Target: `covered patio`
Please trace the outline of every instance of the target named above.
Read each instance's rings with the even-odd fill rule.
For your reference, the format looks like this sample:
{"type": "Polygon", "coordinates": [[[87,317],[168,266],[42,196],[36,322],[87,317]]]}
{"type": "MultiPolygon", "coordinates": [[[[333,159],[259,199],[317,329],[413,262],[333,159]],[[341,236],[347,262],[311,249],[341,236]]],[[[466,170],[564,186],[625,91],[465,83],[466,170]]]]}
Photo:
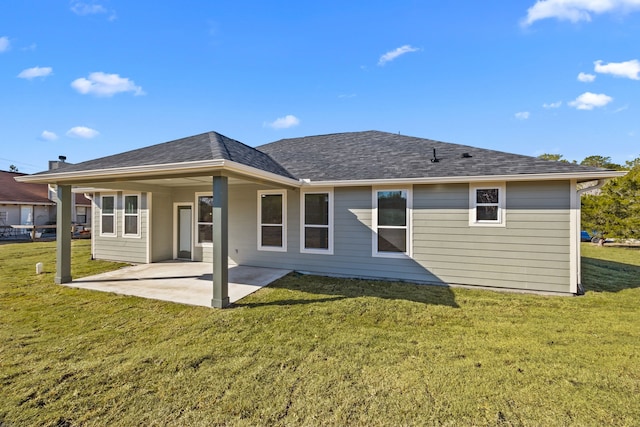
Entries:
{"type": "MultiPolygon", "coordinates": [[[[211,307],[212,289],[212,268],[210,263],[202,262],[169,261],[157,263],[136,265],[109,272],[83,278],[63,284],[73,288],[93,290],[173,302],[190,305],[211,307]]],[[[245,297],[289,273],[290,270],[244,266],[230,264],[228,271],[228,297],[231,304],[245,297]]]]}

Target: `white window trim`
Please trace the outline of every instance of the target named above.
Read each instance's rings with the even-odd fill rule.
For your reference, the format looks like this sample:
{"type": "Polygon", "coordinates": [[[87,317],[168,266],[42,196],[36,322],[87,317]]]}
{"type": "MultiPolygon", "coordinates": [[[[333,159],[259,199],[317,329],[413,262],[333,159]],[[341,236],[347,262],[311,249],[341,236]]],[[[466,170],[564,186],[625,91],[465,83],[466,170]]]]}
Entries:
{"type": "Polygon", "coordinates": [[[126,193],[122,195],[122,216],[123,238],[141,238],[141,202],[142,200],[141,193],[126,193]],[[134,214],[127,214],[125,200],[126,202],[126,198],[132,196],[137,197],[137,211],[135,215],[137,218],[137,225],[136,230],[138,231],[134,234],[129,233],[128,235],[126,232],[125,220],[127,216],[134,216],[134,214]]]}
{"type": "Polygon", "coordinates": [[[100,231],[100,237],[117,237],[117,204],[118,200],[117,193],[105,193],[100,195],[100,207],[99,211],[100,231]],[[109,216],[112,216],[113,220],[113,233],[103,233],[103,223],[102,218],[106,215],[103,213],[104,199],[106,197],[112,197],[114,201],[114,212],[111,214],[105,214],[109,216]]]}
{"type": "MultiPolygon", "coordinates": [[[[213,192],[195,192],[195,199],[193,215],[193,241],[194,247],[213,247],[213,242],[198,242],[199,234],[198,230],[200,224],[210,224],[203,222],[199,222],[199,197],[204,196],[209,197],[213,197],[213,192]]],[[[213,226],[213,222],[211,222],[212,228],[213,226]]]]}
{"type": "MultiPolygon", "coordinates": [[[[412,187],[379,187],[372,187],[372,246],[372,257],[387,258],[411,258],[413,246],[412,235],[413,213],[413,202],[412,187]],[[378,191],[405,191],[407,195],[406,237],[407,251],[402,253],[398,252],[378,252],[378,191]]],[[[382,228],[395,228],[383,226],[382,228]]],[[[404,227],[394,227],[397,228],[406,228],[404,227]]]]}
{"type": "Polygon", "coordinates": [[[261,251],[266,251],[287,252],[287,190],[258,190],[257,195],[257,249],[261,251]],[[270,226],[277,225],[275,224],[262,224],[262,214],[261,209],[262,195],[282,195],[282,219],[283,223],[281,224],[282,228],[282,240],[283,244],[281,247],[269,246],[262,246],[262,225],[270,226]]]}
{"type": "Polygon", "coordinates": [[[300,252],[303,253],[316,254],[333,255],[334,251],[334,192],[333,188],[329,188],[325,189],[318,189],[303,191],[301,192],[300,203],[300,252]],[[305,225],[305,196],[308,194],[328,194],[328,225],[305,225]],[[305,248],[305,230],[307,227],[312,228],[328,228],[328,238],[329,240],[328,249],[305,248]]]}
{"type": "Polygon", "coordinates": [[[506,227],[506,186],[505,182],[489,182],[487,183],[469,183],[469,225],[476,227],[506,227]],[[478,221],[476,207],[477,207],[476,198],[476,191],[480,189],[498,189],[498,220],[484,220],[478,221]]]}

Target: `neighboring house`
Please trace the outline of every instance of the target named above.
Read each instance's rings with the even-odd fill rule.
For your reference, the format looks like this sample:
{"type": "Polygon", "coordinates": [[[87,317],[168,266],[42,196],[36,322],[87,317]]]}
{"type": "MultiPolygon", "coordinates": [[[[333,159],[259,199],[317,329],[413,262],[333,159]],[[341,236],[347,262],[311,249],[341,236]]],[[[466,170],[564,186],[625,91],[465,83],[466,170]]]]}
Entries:
{"type": "Polygon", "coordinates": [[[45,225],[55,219],[55,204],[48,197],[48,188],[46,184],[38,184],[18,182],[13,178],[25,176],[27,174],[15,172],[0,171],[0,226],[2,235],[6,235],[10,233],[18,233],[26,234],[29,230],[21,230],[17,231],[10,228],[11,225],[45,225]]]}
{"type": "MultiPolygon", "coordinates": [[[[50,197],[48,185],[35,183],[19,182],[15,179],[29,175],[23,173],[15,172],[0,171],[0,228],[1,235],[18,234],[28,234],[29,230],[25,229],[13,230],[10,225],[39,225],[54,224],[56,219],[56,212],[55,203],[50,197]]],[[[90,217],[91,202],[81,194],[75,194],[73,210],[73,222],[86,224],[90,217]]]]}
{"type": "MultiPolygon", "coordinates": [[[[376,131],[367,131],[287,139],[253,148],[214,132],[193,136],[24,177],[20,181],[56,184],[62,210],[73,186],[93,189],[93,254],[94,258],[141,263],[178,259],[213,262],[213,307],[228,305],[226,271],[229,258],[238,264],[292,269],[313,274],[400,280],[429,284],[460,285],[569,294],[580,293],[580,208],[577,183],[620,176],[619,172],[376,131]]],[[[59,242],[57,283],[70,281],[70,259],[66,242],[59,242]]]]}

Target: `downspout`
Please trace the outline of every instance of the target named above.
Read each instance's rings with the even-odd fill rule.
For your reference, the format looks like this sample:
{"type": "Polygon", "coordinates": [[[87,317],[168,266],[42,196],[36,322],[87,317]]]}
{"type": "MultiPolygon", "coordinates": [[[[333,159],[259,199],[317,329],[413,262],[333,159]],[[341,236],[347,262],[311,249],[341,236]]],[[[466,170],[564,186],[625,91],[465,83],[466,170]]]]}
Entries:
{"type": "MultiPolygon", "coordinates": [[[[577,249],[577,284],[576,295],[584,295],[585,291],[583,286],[581,282],[581,261],[580,244],[579,242],[575,242],[577,249]]],[[[583,188],[576,191],[576,204],[581,207],[581,196],[586,192],[595,190],[599,189],[606,183],[606,179],[598,179],[594,185],[583,188]]],[[[578,229],[576,230],[577,234],[576,238],[579,238],[581,229],[580,222],[580,209],[578,213],[577,223],[578,229]]]]}

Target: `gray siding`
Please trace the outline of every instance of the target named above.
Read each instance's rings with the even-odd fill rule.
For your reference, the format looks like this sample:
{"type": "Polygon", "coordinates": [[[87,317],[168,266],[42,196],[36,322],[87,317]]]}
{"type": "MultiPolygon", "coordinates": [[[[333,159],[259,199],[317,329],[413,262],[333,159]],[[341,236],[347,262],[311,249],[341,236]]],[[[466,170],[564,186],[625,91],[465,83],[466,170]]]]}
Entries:
{"type": "Polygon", "coordinates": [[[481,227],[469,225],[469,188],[467,184],[443,185],[417,185],[413,187],[413,259],[403,259],[372,257],[372,202],[371,187],[336,188],[334,192],[334,255],[300,253],[300,191],[287,191],[288,206],[287,253],[257,250],[257,191],[263,187],[249,185],[232,187],[230,194],[229,256],[239,264],[286,268],[321,274],[332,274],[359,277],[373,277],[442,284],[453,284],[561,292],[569,292],[569,234],[570,218],[569,203],[570,187],[568,182],[524,183],[507,183],[506,227],[481,227]]]}
{"type": "MultiPolygon", "coordinates": [[[[412,258],[385,258],[372,256],[372,188],[367,186],[334,189],[334,254],[300,253],[300,190],[287,190],[287,252],[264,251],[257,248],[258,219],[258,191],[270,188],[256,184],[231,185],[229,189],[229,259],[238,264],[291,269],[310,273],[399,280],[439,284],[456,284],[488,287],[565,292],[570,292],[570,185],[568,181],[506,183],[506,225],[502,227],[469,226],[469,184],[413,185],[412,258]]],[[[189,203],[194,205],[194,216],[197,221],[196,192],[211,193],[211,186],[180,188],[154,195],[152,223],[154,233],[150,242],[152,262],[173,257],[173,203],[189,203]]],[[[94,209],[96,258],[146,263],[148,207],[146,193],[142,194],[141,228],[142,236],[138,239],[122,237],[122,193],[118,193],[117,237],[103,237],[99,235],[100,209],[94,209]]],[[[212,246],[195,243],[193,260],[211,262],[212,246]]],[[[97,193],[96,202],[101,203],[97,193]]]]}
{"type": "Polygon", "coordinates": [[[507,183],[506,194],[506,227],[487,227],[469,226],[468,199],[468,185],[430,186],[414,186],[414,259],[446,283],[561,292],[569,292],[570,211],[569,206],[570,187],[568,182],[507,183]]]}
{"type": "Polygon", "coordinates": [[[150,238],[151,248],[151,261],[156,262],[165,260],[169,260],[173,258],[173,208],[172,199],[170,193],[153,193],[151,198],[151,226],[150,230],[151,234],[150,238]]]}
{"type": "Polygon", "coordinates": [[[261,187],[248,185],[241,188],[234,187],[230,192],[230,211],[229,250],[229,256],[235,262],[240,264],[291,269],[320,274],[330,274],[357,277],[371,277],[420,281],[439,282],[438,278],[434,276],[413,260],[372,257],[372,242],[371,219],[372,198],[371,187],[335,188],[334,193],[334,255],[300,253],[300,191],[287,191],[287,214],[288,218],[287,237],[287,253],[257,250],[257,192],[261,187]]]}
{"type": "Polygon", "coordinates": [[[102,194],[96,192],[95,199],[96,209],[93,209],[94,215],[92,234],[94,241],[94,257],[100,259],[137,263],[147,263],[148,239],[147,235],[149,214],[147,193],[141,193],[140,202],[140,237],[123,237],[124,224],[123,223],[123,194],[132,194],[130,193],[116,192],[118,193],[104,193],[105,195],[116,194],[116,207],[115,211],[116,233],[114,237],[101,236],[101,198],[102,194]]]}

